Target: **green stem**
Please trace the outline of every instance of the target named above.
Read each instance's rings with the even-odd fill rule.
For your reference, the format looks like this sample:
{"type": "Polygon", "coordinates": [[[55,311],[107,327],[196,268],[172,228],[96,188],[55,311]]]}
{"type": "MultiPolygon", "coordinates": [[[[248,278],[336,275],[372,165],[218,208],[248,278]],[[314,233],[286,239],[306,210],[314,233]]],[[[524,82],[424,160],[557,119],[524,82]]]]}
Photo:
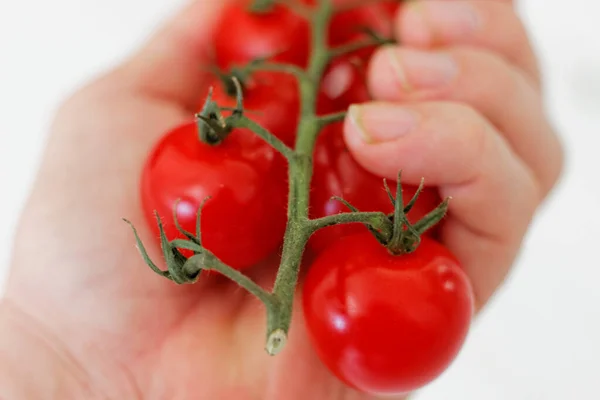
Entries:
{"type": "Polygon", "coordinates": [[[266,348],[269,354],[277,354],[285,342],[292,318],[293,304],[304,249],[312,231],[312,225],[308,218],[310,183],[313,171],[312,156],[317,136],[320,130],[320,124],[316,114],[317,95],[321,78],[329,59],[327,43],[328,24],[333,12],[333,8],[329,0],[320,0],[312,20],[312,51],[307,70],[308,79],[300,81],[301,109],[301,116],[298,128],[294,157],[289,158],[289,177],[288,218],[281,261],[272,293],[279,307],[278,316],[268,322],[266,348]]]}
{"type": "Polygon", "coordinates": [[[286,337],[291,323],[294,296],[304,249],[311,233],[311,227],[308,217],[308,206],[310,179],[312,172],[312,158],[298,154],[289,163],[289,174],[290,186],[288,208],[288,219],[282,252],[282,257],[272,293],[279,307],[277,315],[267,321],[267,351],[272,355],[277,354],[286,341],[281,339],[286,337]]]}
{"type": "Polygon", "coordinates": [[[227,118],[227,124],[233,128],[244,128],[249,129],[259,136],[289,160],[294,157],[294,151],[273,134],[259,124],[243,115],[235,115],[227,118]]]}
{"type": "Polygon", "coordinates": [[[239,68],[235,68],[231,71],[235,74],[238,74],[243,77],[256,71],[265,71],[280,72],[292,75],[296,77],[300,81],[307,79],[307,75],[305,70],[295,65],[291,64],[273,62],[263,61],[257,61],[249,64],[243,67],[239,68]]]}
{"type": "Polygon", "coordinates": [[[375,46],[383,44],[390,43],[390,41],[385,41],[372,38],[367,39],[361,40],[338,46],[332,49],[329,54],[330,59],[337,58],[348,54],[375,46]]]}
{"type": "Polygon", "coordinates": [[[338,112],[319,116],[317,119],[320,129],[330,124],[340,122],[344,120],[347,114],[347,111],[340,111],[342,112],[338,112]]]}
{"type": "Polygon", "coordinates": [[[272,295],[257,284],[241,272],[225,264],[211,253],[205,250],[200,254],[190,257],[181,268],[187,277],[195,277],[203,270],[209,270],[216,271],[227,277],[238,284],[256,297],[264,303],[268,310],[273,307],[273,302],[272,295]]]}
{"type": "Polygon", "coordinates": [[[312,18],[312,30],[311,47],[312,51],[307,70],[308,79],[304,80],[300,83],[300,94],[301,98],[300,119],[295,149],[297,153],[312,156],[315,144],[320,128],[316,115],[317,98],[319,87],[319,83],[330,58],[328,44],[328,24],[333,14],[333,6],[329,0],[319,0],[319,5],[312,18]]]}
{"type": "Polygon", "coordinates": [[[387,237],[391,237],[393,228],[391,222],[385,213],[381,212],[353,212],[351,213],[342,213],[311,220],[312,227],[314,231],[333,225],[355,223],[360,223],[367,224],[387,237]]]}

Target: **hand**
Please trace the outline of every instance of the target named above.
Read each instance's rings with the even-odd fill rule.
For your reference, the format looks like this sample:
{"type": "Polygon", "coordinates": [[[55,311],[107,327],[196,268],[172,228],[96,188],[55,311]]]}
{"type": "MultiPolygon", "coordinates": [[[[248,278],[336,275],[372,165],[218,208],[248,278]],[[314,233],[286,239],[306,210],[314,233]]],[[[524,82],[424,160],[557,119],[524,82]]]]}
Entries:
{"type": "MultiPolygon", "coordinates": [[[[347,390],[330,374],[314,354],[305,335],[301,312],[297,312],[285,351],[273,358],[265,352],[265,310],[260,302],[232,283],[208,278],[195,285],[177,286],[153,273],[142,261],[129,226],[120,219],[126,217],[135,224],[154,261],[163,258],[142,215],[138,193],[138,178],[148,150],[165,131],[189,119],[199,101],[206,95],[199,72],[210,40],[211,23],[221,1],[194,1],[128,61],[79,91],[63,105],[55,121],[34,188],[19,225],[6,296],[0,311],[0,397],[14,399],[46,399],[54,392],[57,399],[142,399],[279,400],[339,398],[365,399],[347,390]]],[[[272,283],[273,274],[252,277],[265,286],[272,283]]]]}
{"type": "MultiPolygon", "coordinates": [[[[145,244],[153,242],[140,211],[136,180],[149,147],[168,129],[189,118],[202,93],[202,80],[198,70],[207,46],[215,2],[195,1],[153,38],[137,55],[67,100],[56,118],[38,179],[19,226],[6,297],[0,309],[1,325],[10,327],[13,341],[0,337],[0,345],[4,358],[18,367],[24,358],[36,368],[47,368],[34,388],[25,384],[7,398],[38,399],[55,392],[60,399],[101,398],[130,399],[297,399],[313,398],[368,399],[345,388],[327,372],[313,352],[304,332],[302,313],[296,312],[286,350],[273,359],[264,353],[265,314],[261,303],[229,282],[206,280],[192,286],[178,287],[150,272],[136,251],[130,229],[120,219],[125,216],[136,225],[145,244]]],[[[423,174],[430,184],[439,185],[443,194],[453,194],[452,212],[444,229],[446,241],[467,265],[480,299],[503,268],[507,270],[539,197],[531,200],[531,211],[521,214],[514,196],[505,206],[504,217],[520,225],[497,224],[498,236],[476,235],[468,251],[459,245],[471,231],[464,229],[463,214],[483,219],[484,212],[471,204],[505,201],[509,193],[499,192],[493,200],[482,197],[490,190],[514,190],[519,201],[528,199],[520,173],[512,172],[510,178],[498,175],[514,156],[494,141],[485,149],[502,156],[482,170],[488,175],[473,178],[472,185],[461,185],[471,166],[454,158],[441,159],[454,134],[476,136],[478,131],[469,134],[476,110],[464,117],[452,110],[427,114],[426,121],[443,127],[438,141],[426,140],[430,128],[423,130],[422,141],[407,142],[419,147],[422,159],[411,160],[398,140],[379,145],[356,144],[357,132],[348,122],[346,133],[349,145],[364,166],[392,179],[401,166],[406,181],[417,182],[423,174]],[[370,162],[377,151],[393,156],[388,161],[403,156],[404,165],[381,165],[370,162]],[[435,157],[445,170],[433,170],[437,163],[425,162],[435,157]],[[454,116],[451,121],[441,118],[448,113],[454,116]],[[505,262],[485,267],[497,259],[505,262]],[[452,120],[462,125],[453,128],[452,120]]],[[[378,98],[397,102],[406,94],[395,92],[393,98],[377,91],[377,82],[390,83],[395,76],[380,77],[370,83],[378,98]]],[[[7,368],[8,383],[27,382],[28,372],[20,368],[7,368]]],[[[540,97],[532,96],[533,100],[520,99],[531,116],[540,97]]],[[[253,278],[266,285],[273,277],[258,270],[253,278]]],[[[375,138],[375,130],[369,128],[367,112],[361,111],[363,126],[375,138]]],[[[372,63],[372,71],[384,64],[383,50],[372,63]]],[[[161,260],[158,249],[148,245],[152,259],[161,260]]],[[[556,144],[557,160],[556,176],[560,167],[560,150],[556,144]]],[[[548,178],[547,190],[556,178],[548,178]]],[[[407,77],[417,81],[407,68],[407,77]]],[[[535,128],[538,136],[547,131],[535,128]]],[[[480,128],[482,134],[494,128],[480,128]]],[[[3,379],[0,365],[0,389],[3,379]]],[[[545,144],[547,153],[553,146],[545,144]]],[[[525,126],[519,132],[531,130],[525,126]]]]}
{"type": "Polygon", "coordinates": [[[562,148],[544,110],[538,65],[525,31],[510,1],[444,0],[408,2],[398,17],[395,32],[401,45],[382,48],[372,58],[368,73],[369,85],[375,102],[352,107],[345,124],[345,138],[351,152],[363,167],[383,177],[394,179],[401,168],[404,183],[417,184],[423,176],[427,185],[438,186],[442,197],[451,196],[449,213],[442,227],[441,239],[460,259],[473,283],[478,310],[486,303],[509,272],[534,213],[556,182],[562,169],[563,157],[562,148]]]}

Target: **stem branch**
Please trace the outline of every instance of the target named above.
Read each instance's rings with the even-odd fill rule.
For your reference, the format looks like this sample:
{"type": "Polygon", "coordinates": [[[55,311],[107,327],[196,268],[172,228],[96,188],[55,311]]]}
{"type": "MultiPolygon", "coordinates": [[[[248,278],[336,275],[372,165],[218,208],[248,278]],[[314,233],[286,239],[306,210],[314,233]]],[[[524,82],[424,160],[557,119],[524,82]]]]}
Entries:
{"type": "Polygon", "coordinates": [[[251,279],[239,271],[225,264],[210,252],[205,251],[201,254],[195,255],[189,258],[182,267],[184,273],[190,277],[195,277],[203,270],[210,270],[219,272],[239,285],[255,296],[264,303],[267,308],[273,307],[273,302],[272,295],[257,284],[251,279]]]}
{"type": "Polygon", "coordinates": [[[234,69],[234,73],[238,73],[243,76],[250,73],[258,71],[265,71],[280,72],[292,75],[298,79],[298,81],[303,81],[308,79],[306,71],[300,67],[292,64],[273,62],[258,60],[259,61],[252,62],[247,65],[243,67],[234,69]]]}
{"type": "Polygon", "coordinates": [[[293,302],[302,258],[306,244],[312,232],[313,227],[308,218],[310,183],[313,171],[312,157],[317,136],[320,130],[321,124],[316,114],[317,95],[321,78],[329,59],[327,43],[328,39],[328,25],[333,12],[333,6],[329,0],[320,0],[311,21],[312,27],[312,52],[306,72],[308,79],[300,80],[301,111],[294,156],[289,158],[289,180],[288,217],[281,262],[272,293],[279,308],[274,318],[268,320],[266,349],[271,354],[275,354],[281,350],[287,336],[292,318],[293,302]]]}
{"type": "Polygon", "coordinates": [[[358,51],[382,44],[391,43],[391,41],[377,39],[375,38],[369,38],[365,39],[359,40],[342,45],[337,46],[331,49],[329,55],[330,59],[337,58],[358,51]]]}
{"type": "Polygon", "coordinates": [[[294,155],[294,151],[278,138],[268,130],[246,116],[237,114],[238,115],[233,115],[227,118],[227,125],[236,128],[244,128],[249,129],[260,137],[275,149],[281,153],[286,159],[290,160],[294,155]]]}
{"type": "Polygon", "coordinates": [[[324,115],[317,117],[317,121],[320,129],[330,124],[343,121],[347,115],[347,111],[340,111],[342,112],[338,112],[324,115]]]}
{"type": "Polygon", "coordinates": [[[315,231],[329,226],[341,224],[358,223],[366,224],[379,231],[384,235],[388,237],[392,235],[392,223],[384,212],[350,212],[348,213],[342,213],[311,220],[311,224],[313,231],[315,231]]]}

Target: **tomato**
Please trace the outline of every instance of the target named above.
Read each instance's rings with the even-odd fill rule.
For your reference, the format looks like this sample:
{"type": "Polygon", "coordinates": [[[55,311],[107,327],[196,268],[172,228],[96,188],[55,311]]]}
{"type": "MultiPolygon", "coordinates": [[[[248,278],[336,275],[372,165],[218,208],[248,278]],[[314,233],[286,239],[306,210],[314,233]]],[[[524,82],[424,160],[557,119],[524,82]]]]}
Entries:
{"type": "MultiPolygon", "coordinates": [[[[312,219],[349,211],[347,207],[339,201],[330,199],[333,196],[341,197],[362,211],[380,211],[391,214],[395,209],[384,188],[383,179],[367,171],[355,161],[345,144],[342,134],[343,123],[332,125],[322,132],[317,142],[314,155],[314,172],[311,184],[311,206],[310,211],[312,219]]],[[[312,251],[317,253],[330,246],[343,236],[358,232],[369,231],[363,224],[345,224],[327,227],[315,232],[309,241],[309,246],[312,251]]],[[[437,189],[433,187],[425,187],[412,210],[408,214],[409,221],[415,222],[439,205],[441,201],[437,189]]],[[[403,185],[403,198],[406,205],[417,190],[417,186],[403,185]]],[[[387,183],[395,195],[396,182],[391,181],[387,183]]],[[[436,232],[435,228],[429,231],[432,234],[436,232]]]]}
{"type": "MultiPolygon", "coordinates": [[[[335,105],[335,111],[345,110],[350,104],[367,102],[371,99],[367,86],[366,77],[366,71],[369,60],[378,46],[374,45],[337,58],[332,61],[324,73],[322,80],[323,91],[335,105]]],[[[365,27],[371,29],[384,37],[390,37],[392,32],[392,19],[388,10],[389,4],[380,3],[371,4],[337,14],[331,21],[329,42],[333,47],[363,40],[367,37],[360,29],[365,27]]]]}
{"type": "Polygon", "coordinates": [[[400,5],[398,2],[383,2],[379,4],[381,7],[388,16],[392,18],[392,20],[393,20],[398,12],[400,5]]]}
{"type": "Polygon", "coordinates": [[[364,60],[359,57],[342,57],[332,61],[323,76],[321,83],[321,89],[330,102],[334,104],[334,111],[341,111],[347,109],[350,104],[363,103],[371,100],[371,96],[369,92],[366,80],[366,76],[367,60],[364,60]]]}
{"type": "Polygon", "coordinates": [[[268,58],[272,61],[286,62],[302,66],[306,65],[308,60],[310,36],[310,27],[306,19],[296,14],[283,5],[274,5],[272,10],[264,13],[253,13],[248,10],[249,0],[239,0],[229,3],[222,11],[222,16],[215,29],[214,36],[216,62],[219,67],[226,69],[234,65],[241,65],[258,58],[268,58]]]}
{"type": "Polygon", "coordinates": [[[155,209],[163,220],[166,234],[169,239],[184,238],[177,230],[173,222],[173,208],[178,199],[177,216],[182,228],[195,233],[196,215],[199,205],[209,196],[202,213],[201,229],[204,246],[225,263],[237,269],[243,269],[252,266],[274,252],[282,240],[285,229],[287,191],[285,159],[252,132],[242,129],[235,129],[220,145],[212,146],[205,144],[198,139],[195,122],[190,122],[179,126],[170,131],[154,146],[143,169],[141,181],[141,198],[145,216],[158,238],[158,228],[153,214],[155,209]]]}
{"type": "MultiPolygon", "coordinates": [[[[289,74],[277,72],[256,72],[245,83],[243,91],[243,104],[247,116],[275,135],[285,143],[291,147],[295,142],[297,126],[299,120],[300,100],[297,79],[289,74]]],[[[215,79],[211,85],[213,89],[213,100],[219,105],[225,107],[235,107],[236,103],[235,95],[228,94],[220,81],[215,79]]],[[[199,110],[204,104],[206,97],[200,101],[199,110]]]]}
{"type": "MultiPolygon", "coordinates": [[[[329,42],[331,46],[336,46],[348,44],[367,37],[362,29],[366,28],[370,29],[384,37],[389,37],[392,33],[392,19],[383,4],[376,3],[354,8],[347,11],[339,12],[333,16],[330,23],[329,36],[329,42]]],[[[351,53],[355,55],[368,55],[372,49],[369,48],[351,53]]]]}
{"type": "Polygon", "coordinates": [[[319,357],[332,373],[348,385],[360,391],[374,395],[385,395],[407,393],[418,389],[429,383],[445,371],[458,354],[467,336],[474,309],[473,291],[468,278],[455,257],[442,245],[424,236],[420,245],[414,253],[395,257],[368,232],[344,237],[333,244],[316,259],[308,271],[303,288],[303,310],[309,336],[319,357]]]}

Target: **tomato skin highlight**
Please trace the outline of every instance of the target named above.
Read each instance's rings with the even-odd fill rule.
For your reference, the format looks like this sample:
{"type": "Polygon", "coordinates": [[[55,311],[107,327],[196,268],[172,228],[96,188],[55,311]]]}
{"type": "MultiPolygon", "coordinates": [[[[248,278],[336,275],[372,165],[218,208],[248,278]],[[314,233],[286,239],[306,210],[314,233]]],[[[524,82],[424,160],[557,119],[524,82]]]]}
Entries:
{"type": "Polygon", "coordinates": [[[409,393],[425,386],[445,371],[458,354],[467,336],[474,309],[473,293],[470,282],[454,256],[442,245],[425,236],[415,253],[399,256],[391,255],[369,232],[343,237],[323,252],[310,267],[303,289],[303,310],[309,335],[316,351],[322,361],[341,381],[362,392],[374,395],[383,395],[409,393]]]}
{"type": "MultiPolygon", "coordinates": [[[[312,219],[351,211],[341,201],[331,199],[333,195],[341,197],[361,211],[379,211],[389,214],[394,211],[394,207],[385,190],[383,179],[364,169],[353,157],[347,148],[342,133],[343,123],[336,123],[326,128],[318,139],[314,154],[314,173],[311,185],[311,203],[310,214],[312,219]]],[[[356,233],[369,231],[363,224],[341,224],[327,227],[319,230],[312,235],[308,244],[311,251],[317,254],[336,242],[340,237],[356,233]]],[[[410,222],[414,223],[438,206],[441,201],[437,188],[433,187],[425,187],[411,211],[407,215],[410,222]]],[[[403,194],[404,204],[408,204],[418,187],[411,185],[403,185],[403,194]]],[[[425,233],[434,237],[438,232],[437,225],[425,233]]],[[[395,195],[396,182],[388,181],[388,184],[395,195]]]]}
{"type": "MultiPolygon", "coordinates": [[[[330,100],[335,103],[335,111],[345,110],[350,104],[367,102],[371,99],[366,82],[366,72],[369,61],[378,46],[373,45],[336,58],[328,66],[322,78],[322,88],[330,100]]],[[[383,37],[390,37],[392,33],[392,20],[388,8],[388,4],[376,3],[363,6],[339,13],[333,17],[331,22],[329,42],[331,46],[340,46],[364,40],[368,37],[360,28],[369,28],[383,37]]]]}
{"type": "Polygon", "coordinates": [[[155,209],[160,214],[168,240],[184,237],[173,224],[173,208],[178,199],[177,216],[182,227],[192,233],[196,231],[196,215],[199,205],[210,195],[203,209],[201,229],[204,246],[225,263],[239,270],[250,267],[265,258],[277,249],[282,240],[286,222],[287,197],[286,168],[284,158],[249,130],[235,129],[220,145],[212,146],[203,143],[198,139],[195,121],[181,125],[168,132],[153,148],[143,169],[141,181],[141,196],[144,215],[158,238],[158,230],[154,214],[155,209]]]}
{"type": "Polygon", "coordinates": [[[306,19],[296,14],[283,5],[274,5],[271,11],[263,13],[253,13],[248,10],[249,0],[239,0],[229,3],[222,11],[221,18],[216,26],[214,34],[216,64],[220,67],[226,69],[236,65],[242,65],[259,58],[267,58],[271,61],[278,62],[286,62],[301,66],[306,66],[309,54],[310,27],[306,19]]]}
{"type": "Polygon", "coordinates": [[[321,84],[321,90],[334,107],[332,111],[341,111],[345,110],[352,104],[364,103],[372,100],[366,81],[366,71],[368,58],[354,57],[341,57],[331,62],[323,76],[321,84]]]}

